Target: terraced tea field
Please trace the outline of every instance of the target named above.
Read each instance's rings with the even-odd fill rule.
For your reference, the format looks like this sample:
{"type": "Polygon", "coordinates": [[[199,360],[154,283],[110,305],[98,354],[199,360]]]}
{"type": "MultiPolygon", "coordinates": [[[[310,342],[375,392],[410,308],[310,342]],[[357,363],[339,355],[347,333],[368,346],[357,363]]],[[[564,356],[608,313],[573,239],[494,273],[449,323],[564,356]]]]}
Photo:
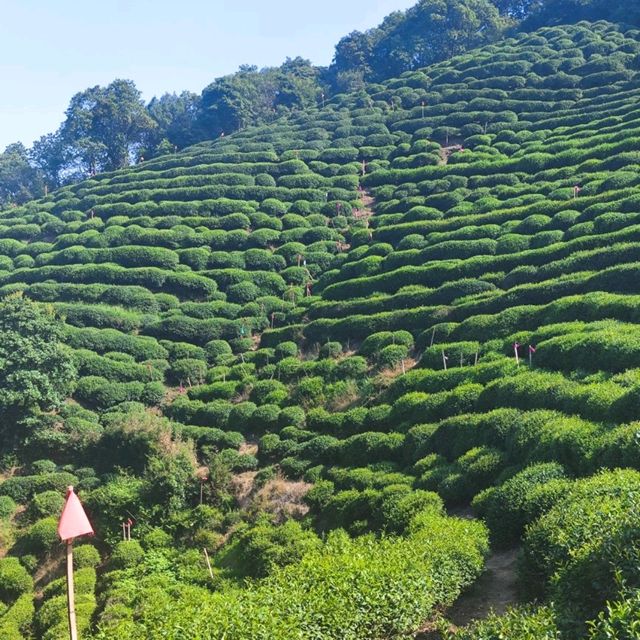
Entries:
{"type": "MultiPolygon", "coordinates": [[[[522,600],[542,603],[459,633],[459,638],[609,638],[607,628],[638,615],[640,341],[640,32],[601,22],[524,33],[424,70],[331,99],[326,106],[142,163],[132,169],[100,175],[0,215],[0,294],[22,291],[33,300],[50,303],[65,320],[64,341],[72,350],[79,377],[73,399],[28,435],[23,454],[36,462],[0,484],[0,495],[27,506],[28,517],[7,523],[7,536],[39,559],[53,548],[33,533],[55,510],[33,510],[38,495],[74,480],[94,514],[103,561],[96,591],[96,565],[88,567],[81,619],[98,625],[96,638],[403,638],[452,604],[480,573],[488,537],[481,523],[444,516],[446,509],[472,506],[496,550],[521,545],[522,600]],[[298,563],[276,562],[247,587],[236,581],[245,518],[230,494],[218,495],[227,474],[246,475],[250,509],[268,512],[280,522],[292,507],[311,537],[298,563]],[[151,471],[144,461],[178,444],[178,436],[194,441],[194,465],[209,467],[199,481],[168,463],[151,471]],[[131,558],[118,541],[124,512],[135,512],[143,545],[131,558]],[[160,413],[168,419],[162,447],[139,436],[160,413]],[[201,547],[209,547],[217,574],[211,581],[199,564],[201,547]],[[589,631],[585,625],[618,598],[626,602],[610,609],[589,631]],[[295,481],[300,496],[281,498],[295,481]],[[183,558],[167,560],[174,544],[183,558]]],[[[46,588],[33,617],[15,611],[32,597],[30,588],[0,616],[0,635],[34,630],[39,639],[64,622],[63,602],[55,586],[46,588]]]]}

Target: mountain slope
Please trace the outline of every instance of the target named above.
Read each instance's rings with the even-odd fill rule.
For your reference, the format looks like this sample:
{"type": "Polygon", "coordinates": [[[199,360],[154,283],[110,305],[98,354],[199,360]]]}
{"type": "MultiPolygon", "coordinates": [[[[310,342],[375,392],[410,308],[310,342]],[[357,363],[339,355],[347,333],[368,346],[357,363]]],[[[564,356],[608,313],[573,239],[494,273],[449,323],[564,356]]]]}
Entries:
{"type": "MultiPolygon", "coordinates": [[[[100,175],[0,216],[0,292],[23,290],[35,300],[51,302],[67,320],[65,341],[74,349],[79,378],[74,400],[24,442],[24,459],[50,458],[56,471],[86,479],[87,499],[100,525],[104,575],[86,616],[100,621],[103,637],[218,637],[383,638],[410,632],[453,600],[477,575],[487,546],[481,525],[442,516],[442,506],[472,506],[488,525],[494,546],[523,545],[522,576],[527,598],[552,601],[555,607],[486,624],[558,626],[563,638],[587,638],[585,624],[620,594],[620,576],[628,589],[640,586],[634,549],[639,536],[634,516],[640,487],[637,436],[640,358],[636,310],[640,295],[639,273],[640,33],[605,23],[582,23],[519,36],[354,94],[338,96],[326,106],[144,163],[131,170],[100,175]],[[320,546],[296,555],[286,544],[306,546],[262,528],[256,511],[283,519],[290,505],[319,534],[343,527],[354,539],[335,532],[320,546]],[[161,427],[195,442],[195,463],[209,467],[197,480],[192,469],[168,462],[181,445],[168,436],[148,437],[159,406],[171,422],[161,427]],[[134,509],[144,549],[132,560],[117,544],[121,519],[134,509]],[[225,472],[245,475],[250,506],[237,509],[225,472]],[[198,563],[202,546],[218,550],[212,582],[198,563]],[[251,574],[264,561],[266,580],[241,589],[238,580],[251,574]],[[290,480],[304,480],[303,500],[292,495],[290,480]]],[[[31,505],[38,495],[40,463],[11,479],[31,478],[28,489],[0,483],[0,493],[31,505]]],[[[47,637],[47,598],[35,615],[36,637],[47,637]]],[[[19,541],[37,522],[14,526],[19,541]]]]}

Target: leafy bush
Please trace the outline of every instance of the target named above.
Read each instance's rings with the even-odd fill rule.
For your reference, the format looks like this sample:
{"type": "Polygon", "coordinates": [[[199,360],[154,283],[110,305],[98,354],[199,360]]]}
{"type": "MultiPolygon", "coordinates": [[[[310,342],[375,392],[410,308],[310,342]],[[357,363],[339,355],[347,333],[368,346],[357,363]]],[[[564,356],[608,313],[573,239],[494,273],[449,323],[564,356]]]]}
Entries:
{"type": "MultiPolygon", "coordinates": [[[[216,629],[225,628],[229,637],[237,640],[255,638],[254,628],[269,637],[286,637],[289,629],[298,629],[307,624],[306,637],[344,638],[344,630],[349,627],[353,640],[407,632],[415,628],[432,614],[435,605],[452,603],[463,587],[471,582],[481,569],[487,540],[479,523],[449,519],[428,513],[414,523],[410,537],[377,540],[368,537],[352,540],[342,532],[333,533],[320,550],[306,554],[300,563],[277,569],[264,582],[235,594],[231,592],[209,595],[199,592],[196,597],[200,604],[197,613],[184,616],[185,607],[190,607],[190,593],[175,594],[171,601],[154,602],[154,618],[137,616],[134,623],[132,617],[106,616],[104,633],[118,635],[125,629],[151,638],[161,626],[168,633],[178,625],[190,636],[216,634],[216,629]],[[435,569],[447,566],[446,573],[435,569]]],[[[136,608],[144,607],[146,589],[157,577],[139,581],[134,587],[136,608]]]]}
{"type": "Polygon", "coordinates": [[[342,352],[342,347],[341,343],[337,342],[327,342],[320,347],[319,356],[322,358],[335,358],[339,356],[342,352]]]}
{"type": "Polygon", "coordinates": [[[29,505],[29,511],[31,516],[35,519],[51,516],[59,516],[62,511],[65,499],[62,493],[57,491],[46,491],[35,495],[29,505]]]}
{"type": "Polygon", "coordinates": [[[7,519],[11,517],[14,513],[17,507],[16,502],[10,497],[3,494],[0,498],[0,519],[7,519]]]}
{"type": "Polygon", "coordinates": [[[29,527],[23,540],[25,550],[39,556],[53,549],[54,546],[59,543],[57,531],[57,518],[51,517],[46,517],[38,521],[29,527]]]}
{"type": "Polygon", "coordinates": [[[101,561],[100,554],[94,546],[87,544],[74,547],[74,567],[77,569],[81,569],[85,568],[94,569],[99,565],[101,561]]]}
{"type": "Polygon", "coordinates": [[[449,640],[501,640],[507,638],[514,640],[559,640],[560,635],[554,620],[553,609],[545,607],[534,608],[520,608],[510,609],[504,615],[490,614],[487,619],[472,624],[467,628],[451,634],[449,640]]]}
{"type": "Polygon", "coordinates": [[[234,573],[244,577],[262,578],[272,573],[275,567],[280,567],[299,562],[305,554],[320,548],[320,540],[313,532],[304,530],[299,523],[289,519],[283,524],[276,526],[265,520],[253,526],[238,530],[218,556],[217,561],[220,566],[232,569],[234,573]]]}
{"type": "Polygon", "coordinates": [[[33,580],[25,568],[20,563],[18,558],[10,557],[5,557],[0,559],[0,600],[8,605],[23,595],[31,592],[33,588],[33,580]]]}
{"type": "Polygon", "coordinates": [[[515,543],[524,530],[525,525],[529,523],[530,512],[529,504],[532,498],[531,493],[535,488],[552,480],[561,479],[566,477],[564,470],[561,465],[551,462],[531,466],[513,476],[497,489],[490,489],[487,495],[480,494],[474,504],[489,527],[494,542],[501,545],[506,545],[515,543]]]}
{"type": "Polygon", "coordinates": [[[540,587],[554,599],[559,629],[569,638],[580,638],[585,630],[585,621],[595,617],[608,600],[615,600],[621,579],[631,587],[640,583],[634,541],[639,534],[635,514],[637,508],[640,477],[636,471],[623,470],[602,473],[589,479],[577,481],[565,497],[528,529],[525,537],[522,576],[530,591],[540,587]]]}
{"type": "Polygon", "coordinates": [[[145,555],[140,543],[136,540],[125,540],[117,543],[110,557],[110,564],[115,569],[125,569],[135,567],[141,563],[145,555]]]}

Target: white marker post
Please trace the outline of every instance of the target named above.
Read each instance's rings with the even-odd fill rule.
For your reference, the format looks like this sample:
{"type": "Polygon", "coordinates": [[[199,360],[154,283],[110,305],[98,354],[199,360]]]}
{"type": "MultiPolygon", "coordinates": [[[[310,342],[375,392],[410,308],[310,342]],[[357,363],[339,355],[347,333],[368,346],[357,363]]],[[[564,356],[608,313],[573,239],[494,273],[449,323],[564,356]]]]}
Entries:
{"type": "Polygon", "coordinates": [[[208,553],[206,548],[203,548],[205,558],[208,569],[209,574],[211,579],[215,578],[214,577],[208,553]]]}

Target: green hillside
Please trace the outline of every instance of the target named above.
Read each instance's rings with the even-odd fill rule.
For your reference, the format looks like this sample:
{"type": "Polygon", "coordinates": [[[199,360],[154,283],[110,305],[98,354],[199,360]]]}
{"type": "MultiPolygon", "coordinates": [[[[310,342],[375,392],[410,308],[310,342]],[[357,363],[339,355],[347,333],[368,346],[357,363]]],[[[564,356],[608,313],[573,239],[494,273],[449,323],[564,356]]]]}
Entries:
{"type": "Polygon", "coordinates": [[[268,126],[252,128],[60,189],[46,198],[0,212],[0,293],[15,307],[47,302],[65,322],[60,334],[77,373],[73,395],[58,409],[3,423],[4,450],[0,508],[0,638],[56,640],[67,635],[61,549],[54,529],[64,486],[75,484],[97,532],[78,552],[78,617],[85,638],[406,640],[430,621],[457,639],[632,639],[640,619],[640,328],[640,32],[600,21],[528,32],[353,94],[338,95],[321,108],[299,111],[268,126]],[[458,631],[447,630],[447,610],[478,577],[488,553],[518,547],[521,608],[458,631]],[[122,523],[132,518],[132,541],[122,541],[122,523]],[[212,575],[204,562],[203,548],[211,555],[212,575]]]}

